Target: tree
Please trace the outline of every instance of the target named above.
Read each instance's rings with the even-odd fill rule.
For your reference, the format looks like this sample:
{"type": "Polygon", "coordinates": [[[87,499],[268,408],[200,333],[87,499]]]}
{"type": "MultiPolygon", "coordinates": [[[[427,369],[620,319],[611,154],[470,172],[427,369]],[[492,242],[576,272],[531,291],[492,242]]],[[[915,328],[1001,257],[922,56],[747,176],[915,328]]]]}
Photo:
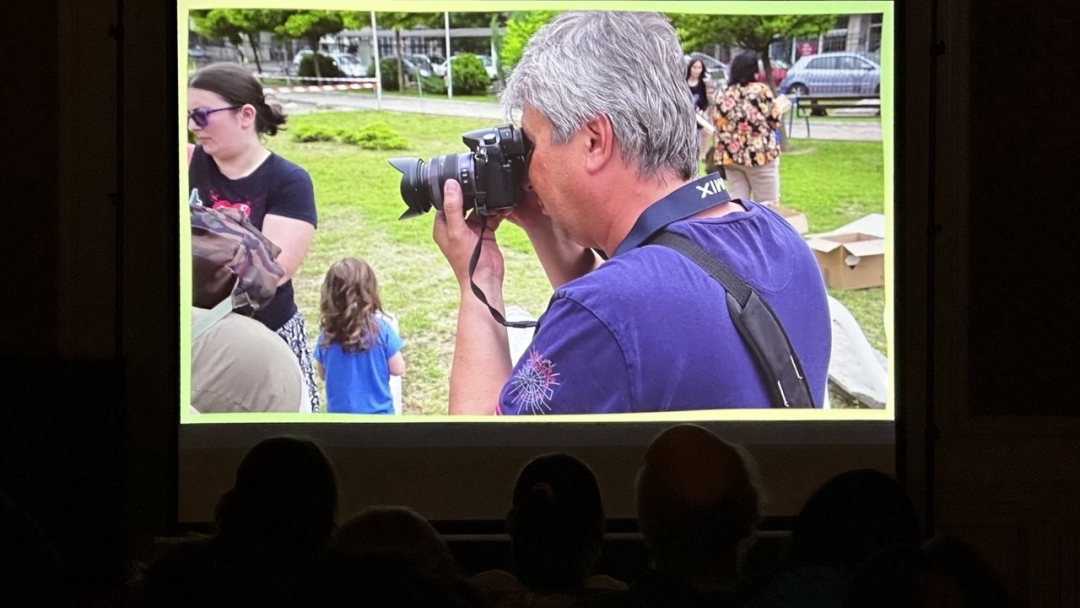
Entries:
{"type": "Polygon", "coordinates": [[[688,52],[709,43],[718,43],[732,45],[757,52],[761,58],[767,85],[775,90],[776,84],[773,78],[769,47],[774,42],[816,36],[832,28],[837,20],[837,15],[731,15],[678,14],[670,16],[683,44],[684,51],[688,52]]]}
{"type": "Polygon", "coordinates": [[[529,11],[527,12],[514,12],[506,23],[506,32],[501,42],[500,65],[500,73],[510,72],[520,59],[525,47],[533,35],[539,28],[553,19],[560,11],[529,11]]]}
{"type": "Polygon", "coordinates": [[[272,32],[284,22],[287,15],[286,11],[275,10],[226,9],[192,10],[196,32],[209,38],[224,39],[235,45],[239,51],[242,37],[246,37],[252,49],[258,71],[262,72],[259,40],[261,32],[272,32]]]}
{"type": "Polygon", "coordinates": [[[194,30],[204,37],[219,40],[225,40],[239,49],[242,39],[243,31],[234,22],[231,15],[232,11],[228,9],[214,9],[210,10],[195,10],[191,11],[194,30]]]}
{"type": "Polygon", "coordinates": [[[378,26],[392,28],[395,33],[395,55],[397,59],[397,63],[399,90],[404,89],[404,69],[402,60],[403,50],[401,29],[411,29],[419,25],[427,25],[436,15],[441,19],[443,14],[397,12],[376,12],[375,16],[378,26]]]}
{"type": "Polygon", "coordinates": [[[285,23],[289,12],[281,10],[253,9],[229,9],[230,18],[247,37],[252,48],[258,71],[262,72],[260,51],[261,47],[259,40],[262,32],[273,32],[285,23]]]}
{"type": "MultiPolygon", "coordinates": [[[[340,33],[344,28],[344,13],[340,11],[314,10],[307,11],[286,11],[286,17],[283,24],[276,28],[274,32],[291,37],[304,39],[315,53],[319,52],[321,38],[326,35],[340,33]]],[[[316,71],[316,79],[321,78],[318,60],[314,64],[316,71]]]]}

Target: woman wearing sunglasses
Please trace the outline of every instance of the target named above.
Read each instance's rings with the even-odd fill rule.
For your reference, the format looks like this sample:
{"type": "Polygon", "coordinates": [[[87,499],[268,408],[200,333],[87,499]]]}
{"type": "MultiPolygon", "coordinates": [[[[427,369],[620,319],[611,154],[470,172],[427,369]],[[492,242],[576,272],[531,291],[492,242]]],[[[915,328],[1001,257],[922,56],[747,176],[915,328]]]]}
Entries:
{"type": "Polygon", "coordinates": [[[198,142],[189,151],[189,182],[192,199],[214,208],[233,207],[243,211],[254,226],[282,250],[277,260],[285,271],[274,298],[267,306],[255,313],[254,317],[283,338],[296,355],[305,374],[312,411],[319,411],[319,399],[303,317],[296,305],[291,279],[308,252],[317,223],[313,184],[307,171],[270,151],[263,144],[262,135],[273,136],[287,120],[279,106],[267,104],[261,83],[245,68],[231,61],[207,65],[189,78],[187,96],[187,126],[198,142]]]}

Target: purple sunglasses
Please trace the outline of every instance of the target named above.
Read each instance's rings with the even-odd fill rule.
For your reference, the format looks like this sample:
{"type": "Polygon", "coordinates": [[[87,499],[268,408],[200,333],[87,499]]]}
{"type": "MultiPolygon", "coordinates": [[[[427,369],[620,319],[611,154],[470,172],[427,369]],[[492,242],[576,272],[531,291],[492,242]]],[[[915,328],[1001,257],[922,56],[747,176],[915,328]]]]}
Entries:
{"type": "Polygon", "coordinates": [[[234,110],[243,107],[242,105],[235,105],[231,106],[207,110],[201,109],[195,109],[188,112],[187,117],[197,126],[201,128],[206,127],[209,120],[209,116],[213,113],[228,110],[234,110]]]}

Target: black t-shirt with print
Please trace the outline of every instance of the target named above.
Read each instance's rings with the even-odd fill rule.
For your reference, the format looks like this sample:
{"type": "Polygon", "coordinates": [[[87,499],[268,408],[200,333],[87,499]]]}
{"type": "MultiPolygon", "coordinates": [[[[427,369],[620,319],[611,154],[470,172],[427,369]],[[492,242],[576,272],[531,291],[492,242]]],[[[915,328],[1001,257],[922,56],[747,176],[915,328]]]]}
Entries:
{"type": "MultiPolygon", "coordinates": [[[[258,230],[262,230],[265,215],[274,215],[304,221],[317,227],[317,218],[313,186],[310,176],[303,168],[273,153],[252,173],[239,179],[230,179],[221,173],[216,163],[200,146],[196,146],[189,165],[189,186],[201,204],[214,208],[227,207],[240,208],[258,230]]],[[[291,280],[279,286],[272,301],[253,316],[273,331],[277,331],[297,312],[291,280]]]]}

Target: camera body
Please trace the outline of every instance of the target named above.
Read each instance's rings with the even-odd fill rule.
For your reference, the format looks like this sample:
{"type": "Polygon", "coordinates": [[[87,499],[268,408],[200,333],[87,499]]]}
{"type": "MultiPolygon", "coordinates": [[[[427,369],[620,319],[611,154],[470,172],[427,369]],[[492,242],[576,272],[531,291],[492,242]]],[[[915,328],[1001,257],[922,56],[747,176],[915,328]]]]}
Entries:
{"type": "Polygon", "coordinates": [[[388,162],[402,173],[400,188],[402,198],[408,209],[399,219],[422,215],[433,207],[442,210],[443,188],[448,179],[455,179],[461,186],[465,210],[475,209],[477,214],[485,216],[497,210],[513,207],[522,202],[527,159],[530,147],[519,129],[509,124],[464,133],[462,139],[471,152],[434,157],[428,163],[418,158],[393,158],[388,162]]]}

